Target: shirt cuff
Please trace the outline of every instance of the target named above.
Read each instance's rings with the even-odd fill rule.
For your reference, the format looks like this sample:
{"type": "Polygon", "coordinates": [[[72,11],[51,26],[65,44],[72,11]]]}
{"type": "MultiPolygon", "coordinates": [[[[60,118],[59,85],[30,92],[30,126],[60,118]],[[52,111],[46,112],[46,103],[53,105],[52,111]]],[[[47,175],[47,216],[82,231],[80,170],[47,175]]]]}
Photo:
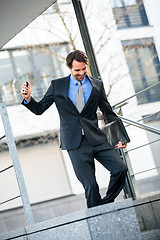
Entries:
{"type": "Polygon", "coordinates": [[[28,104],[31,100],[31,97],[30,100],[27,102],[24,98],[24,104],[28,104]]]}

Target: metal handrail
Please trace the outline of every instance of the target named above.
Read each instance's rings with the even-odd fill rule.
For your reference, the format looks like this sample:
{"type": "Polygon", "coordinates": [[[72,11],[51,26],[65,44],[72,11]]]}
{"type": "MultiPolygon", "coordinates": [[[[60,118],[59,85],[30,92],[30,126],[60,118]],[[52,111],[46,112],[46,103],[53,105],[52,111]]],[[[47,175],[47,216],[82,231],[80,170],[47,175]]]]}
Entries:
{"type": "Polygon", "coordinates": [[[1,140],[6,137],[6,135],[2,135],[4,136],[0,137],[0,141],[1,140]]]}
{"type": "Polygon", "coordinates": [[[19,197],[21,197],[22,202],[26,219],[28,225],[34,224],[34,220],[32,211],[27,192],[21,167],[17,151],[16,146],[13,135],[9,119],[7,110],[5,105],[2,101],[2,98],[0,93],[0,113],[2,120],[6,136],[8,146],[14,168],[17,181],[19,187],[20,195],[0,203],[2,204],[6,203],[10,201],[19,197]]]}
{"type": "MultiPolygon", "coordinates": [[[[150,114],[136,121],[138,122],[143,121],[155,115],[160,113],[160,111],[157,111],[157,112],[150,114]]],[[[127,127],[131,125],[129,124],[127,125],[124,126],[127,127]]]]}
{"type": "Polygon", "coordinates": [[[7,203],[16,199],[22,196],[18,195],[14,197],[6,200],[2,202],[0,202],[0,205],[7,203]]]}
{"type": "Polygon", "coordinates": [[[138,92],[123,100],[118,103],[117,103],[111,107],[115,108],[116,106],[116,108],[121,107],[122,103],[123,104],[128,100],[142,93],[143,92],[144,92],[157,85],[160,84],[160,82],[158,82],[150,86],[145,88],[142,90],[138,92]]]}
{"type": "Polygon", "coordinates": [[[13,165],[11,165],[1,170],[0,169],[0,173],[1,173],[13,167],[13,165]]]}
{"type": "Polygon", "coordinates": [[[137,122],[123,117],[119,115],[118,116],[123,122],[128,123],[129,123],[129,124],[142,129],[156,134],[160,135],[160,129],[154,128],[144,124],[140,123],[137,122]]]}
{"type": "Polygon", "coordinates": [[[127,152],[130,152],[138,149],[149,145],[157,142],[160,141],[160,139],[157,139],[157,140],[144,144],[134,148],[127,150],[127,152]]]}
{"type": "Polygon", "coordinates": [[[155,170],[160,168],[160,166],[157,167],[148,169],[140,172],[136,172],[136,173],[130,175],[132,176],[144,173],[150,171],[155,170]]]}
{"type": "Polygon", "coordinates": [[[152,113],[136,121],[138,122],[146,120],[146,119],[151,117],[157,114],[160,114],[160,111],[156,111],[158,112],[152,113]]]}

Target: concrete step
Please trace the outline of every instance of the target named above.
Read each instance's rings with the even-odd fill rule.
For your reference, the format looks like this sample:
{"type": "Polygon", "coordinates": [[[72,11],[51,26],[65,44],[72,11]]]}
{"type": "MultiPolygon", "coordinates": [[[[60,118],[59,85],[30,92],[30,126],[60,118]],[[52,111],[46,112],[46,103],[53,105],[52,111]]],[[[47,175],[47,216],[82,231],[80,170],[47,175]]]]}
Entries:
{"type": "MultiPolygon", "coordinates": [[[[35,221],[37,223],[56,218],[62,216],[77,212],[82,210],[86,210],[86,203],[84,194],[74,196],[67,196],[62,198],[49,201],[32,205],[32,209],[35,221]]],[[[159,194],[133,201],[140,228],[142,232],[152,229],[160,229],[160,194],[159,194]]],[[[13,209],[8,211],[1,212],[0,217],[0,233],[10,232],[17,229],[22,228],[26,226],[26,220],[25,222],[24,212],[22,208],[17,209],[13,209]]],[[[119,196],[118,201],[123,199],[122,192],[119,196]]],[[[102,197],[105,193],[105,189],[101,189],[102,197]]],[[[107,204],[106,207],[107,209],[107,204]]]]}
{"type": "MultiPolygon", "coordinates": [[[[34,227],[39,226],[36,224],[45,224],[50,222],[52,231],[58,231],[60,226],[52,225],[51,223],[56,222],[58,218],[66,219],[66,216],[70,216],[75,215],[79,216],[80,212],[83,214],[88,214],[88,212],[92,211],[95,218],[94,213],[96,208],[86,209],[86,204],[84,194],[73,196],[67,196],[63,198],[50,201],[43,203],[32,205],[32,208],[35,220],[35,224],[32,230],[34,231],[34,227]]],[[[138,221],[142,235],[142,240],[160,240],[159,232],[160,226],[160,194],[159,194],[133,201],[133,206],[136,213],[136,218],[138,221]],[[153,231],[147,231],[151,229],[153,231]]],[[[26,234],[26,230],[31,228],[25,227],[26,225],[25,219],[23,215],[23,209],[14,209],[9,211],[1,212],[0,217],[0,233],[7,233],[3,236],[9,236],[11,231],[14,235],[12,236],[17,236],[17,232],[12,230],[21,229],[21,235],[25,234],[23,238],[11,238],[14,239],[29,239],[26,234]]],[[[111,211],[110,204],[106,204],[108,205],[103,206],[105,210],[103,215],[107,214],[111,214],[110,209],[111,211]]],[[[119,211],[120,208],[117,208],[119,202],[123,202],[124,200],[119,201],[117,198],[118,202],[113,203],[112,207],[114,206],[113,211],[116,215],[116,209],[119,211]]],[[[64,221],[64,225],[67,229],[70,224],[64,221]]],[[[126,224],[130,225],[130,219],[128,219],[128,223],[126,218],[126,224]]],[[[79,222],[83,221],[82,219],[78,219],[75,221],[79,222]]],[[[42,231],[47,232],[44,227],[42,231]]],[[[3,239],[1,235],[0,236],[0,240],[3,239]]],[[[86,220],[88,223],[88,219],[86,216],[86,220]]],[[[99,224],[99,230],[101,227],[99,224]]],[[[29,234],[30,237],[33,234],[29,234]]],[[[98,240],[102,240],[100,237],[98,240]]],[[[120,197],[123,198],[122,194],[120,197]]],[[[68,239],[66,238],[60,238],[63,239],[68,239]]],[[[90,239],[95,239],[94,237],[90,239]]],[[[110,228],[110,225],[107,226],[110,228]]],[[[116,231],[119,233],[119,231],[115,230],[116,231]]],[[[124,202],[126,203],[126,199],[124,202]]],[[[8,239],[10,238],[3,238],[8,239]]],[[[116,238],[113,239],[116,240],[116,238]]]]}
{"type": "MultiPolygon", "coordinates": [[[[156,229],[160,229],[160,194],[156,194],[151,196],[133,201],[137,216],[141,231],[147,231],[152,229],[152,230],[156,229]]],[[[158,239],[160,240],[160,238],[158,239]]]]}
{"type": "MultiPolygon", "coordinates": [[[[87,208],[86,203],[86,201],[84,193],[83,194],[75,195],[65,196],[61,198],[54,199],[44,202],[33,204],[31,205],[35,222],[36,223],[37,223],[62,216],[75,212],[82,210],[84,210],[87,208]]],[[[11,209],[6,211],[0,212],[0,233],[7,232],[9,232],[17,229],[26,226],[26,222],[23,209],[21,206],[21,208],[11,209]]],[[[116,201],[123,200],[123,192],[121,192],[121,194],[117,197],[116,201]]],[[[106,189],[101,189],[101,196],[105,196],[106,189]]]]}
{"type": "Polygon", "coordinates": [[[160,229],[158,229],[154,230],[146,231],[142,232],[142,240],[160,240],[160,229]]]}
{"type": "Polygon", "coordinates": [[[45,221],[32,225],[10,232],[5,233],[0,235],[0,240],[7,240],[11,239],[24,240],[84,240],[107,240],[105,239],[114,240],[142,240],[141,235],[140,229],[132,199],[127,199],[125,200],[119,201],[112,203],[103,205],[88,209],[83,210],[45,221]]]}

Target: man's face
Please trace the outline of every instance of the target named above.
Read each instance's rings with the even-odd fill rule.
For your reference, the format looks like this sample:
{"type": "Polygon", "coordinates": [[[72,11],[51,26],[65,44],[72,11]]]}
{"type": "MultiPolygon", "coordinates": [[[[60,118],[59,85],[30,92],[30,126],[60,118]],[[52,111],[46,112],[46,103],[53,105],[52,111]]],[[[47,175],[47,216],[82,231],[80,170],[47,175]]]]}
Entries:
{"type": "Polygon", "coordinates": [[[87,65],[83,62],[79,62],[75,60],[73,60],[72,64],[72,68],[69,68],[73,77],[77,80],[82,81],[85,77],[87,73],[87,65]]]}

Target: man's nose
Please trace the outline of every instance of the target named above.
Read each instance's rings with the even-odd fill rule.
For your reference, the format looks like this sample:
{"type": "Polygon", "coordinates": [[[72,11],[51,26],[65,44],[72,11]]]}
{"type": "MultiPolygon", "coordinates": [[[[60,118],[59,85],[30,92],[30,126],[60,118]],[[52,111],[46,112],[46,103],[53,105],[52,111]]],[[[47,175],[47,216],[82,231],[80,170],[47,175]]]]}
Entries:
{"type": "Polygon", "coordinates": [[[83,70],[82,69],[79,73],[80,75],[84,75],[85,71],[83,70]]]}

